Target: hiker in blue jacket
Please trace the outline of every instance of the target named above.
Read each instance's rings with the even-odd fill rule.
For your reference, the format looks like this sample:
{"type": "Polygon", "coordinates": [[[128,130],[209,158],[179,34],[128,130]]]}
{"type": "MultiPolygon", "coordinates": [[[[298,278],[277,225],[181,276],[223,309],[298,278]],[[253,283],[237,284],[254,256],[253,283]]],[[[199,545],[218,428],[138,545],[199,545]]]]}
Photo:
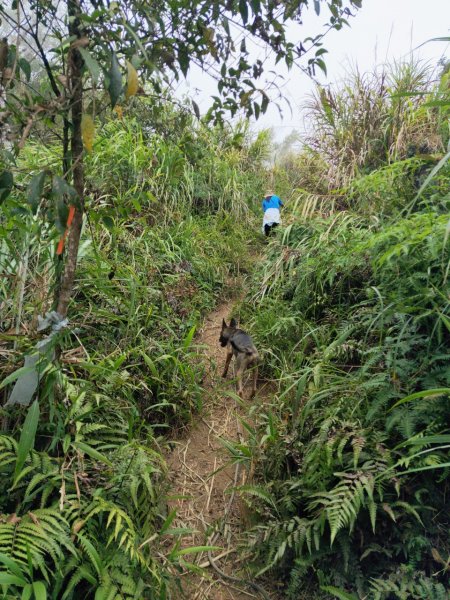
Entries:
{"type": "Polygon", "coordinates": [[[269,237],[270,231],[281,223],[280,208],[284,205],[280,198],[271,191],[266,193],[266,194],[264,199],[262,203],[263,213],[264,211],[262,231],[265,235],[269,237]]]}

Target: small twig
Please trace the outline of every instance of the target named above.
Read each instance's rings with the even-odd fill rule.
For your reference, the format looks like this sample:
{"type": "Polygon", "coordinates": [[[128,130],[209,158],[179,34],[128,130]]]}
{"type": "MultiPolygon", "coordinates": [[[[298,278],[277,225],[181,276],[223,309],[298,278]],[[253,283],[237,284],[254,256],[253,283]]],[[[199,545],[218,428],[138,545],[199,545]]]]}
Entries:
{"type": "MultiPolygon", "coordinates": [[[[214,562],[219,560],[232,553],[236,553],[238,549],[234,548],[229,548],[213,558],[212,560],[214,562]]],[[[207,560],[199,565],[198,564],[199,568],[206,568],[210,566],[211,566],[211,561],[207,560]]]]}
{"type": "Polygon", "coordinates": [[[20,140],[18,144],[18,149],[23,149],[23,148],[28,137],[36,117],[40,112],[44,111],[44,107],[38,107],[32,115],[28,117],[27,124],[24,129],[20,140]]]}
{"type": "Polygon", "coordinates": [[[206,509],[205,507],[206,513],[209,509],[209,508],[212,492],[214,486],[214,482],[216,469],[216,466],[217,460],[215,456],[214,460],[213,475],[211,481],[211,483],[207,500],[206,509]]]}

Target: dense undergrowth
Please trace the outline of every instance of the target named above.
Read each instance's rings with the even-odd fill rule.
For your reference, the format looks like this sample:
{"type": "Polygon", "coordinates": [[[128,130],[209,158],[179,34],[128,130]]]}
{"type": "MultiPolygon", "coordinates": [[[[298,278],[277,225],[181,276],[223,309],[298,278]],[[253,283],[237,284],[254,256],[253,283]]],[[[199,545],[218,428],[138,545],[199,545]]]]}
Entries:
{"type": "MultiPolygon", "coordinates": [[[[448,146],[448,130],[442,129],[442,118],[448,117],[448,75],[444,75],[439,85],[446,90],[441,113],[425,103],[435,92],[409,104],[402,113],[405,123],[423,121],[423,129],[415,127],[409,140],[404,125],[403,151],[380,164],[380,156],[389,157],[391,139],[377,134],[378,154],[360,151],[353,165],[342,164],[351,141],[327,134],[332,123],[337,128],[346,99],[359,97],[360,76],[340,94],[324,96],[323,117],[328,124],[324,131],[319,120],[313,121],[317,144],[279,166],[282,181],[297,176],[303,203],[293,191],[290,224],[269,244],[263,264],[256,270],[249,295],[241,310],[241,317],[249,324],[263,353],[265,375],[277,382],[277,393],[265,407],[254,410],[246,449],[235,448],[243,461],[256,461],[256,483],[242,490],[254,510],[255,524],[248,536],[258,570],[284,582],[285,598],[410,599],[444,600],[449,594],[449,523],[450,371],[448,347],[450,342],[449,247],[450,171],[445,159],[432,171],[444,154],[433,155],[437,146],[448,146]],[[328,185],[316,172],[295,170],[295,165],[320,165],[320,172],[329,172],[328,185]],[[407,157],[409,142],[429,149],[420,156],[407,157]],[[331,165],[328,149],[340,160],[331,165]],[[317,194],[319,182],[327,199],[317,194]],[[334,188],[335,181],[345,182],[345,187],[334,188]]],[[[367,149],[371,148],[371,130],[366,126],[370,115],[350,112],[353,125],[365,126],[367,149]]],[[[399,108],[385,97],[385,120],[399,108]]]]}
{"type": "MultiPolygon", "coordinates": [[[[163,457],[168,431],[184,426],[201,407],[203,370],[192,343],[196,327],[240,272],[249,268],[249,244],[245,223],[252,218],[248,205],[260,194],[262,163],[267,146],[264,135],[252,141],[245,128],[218,131],[196,126],[189,114],[160,104],[156,121],[149,103],[136,101],[132,115],[100,124],[93,153],[87,159],[88,216],[79,253],[76,287],[67,323],[54,322],[52,338],[41,326],[44,315],[51,312],[60,263],[54,251],[67,217],[66,207],[45,186],[35,205],[27,205],[19,187],[3,205],[0,220],[0,264],[2,433],[0,437],[0,580],[2,598],[30,597],[73,598],[168,598],[180,595],[173,583],[185,555],[176,542],[181,532],[171,531],[172,514],[167,513],[166,465],[163,457]],[[34,384],[26,377],[39,379],[38,393],[30,407],[22,406],[34,384]],[[19,404],[3,406],[15,391],[19,404]],[[36,354],[36,344],[46,339],[51,341],[36,354]],[[38,362],[22,364],[24,355],[38,362]]],[[[45,166],[54,178],[59,175],[60,156],[50,137],[45,146],[36,138],[19,157],[23,190],[45,166]]]]}
{"type": "MultiPolygon", "coordinates": [[[[55,252],[67,219],[67,206],[60,198],[71,194],[59,177],[61,156],[52,134],[43,126],[18,157],[15,190],[2,205],[0,220],[0,383],[2,430],[0,438],[0,582],[3,598],[179,598],[175,577],[195,549],[181,549],[167,507],[166,465],[163,457],[169,431],[185,426],[202,407],[202,368],[192,342],[201,317],[232,287],[235,276],[252,270],[250,229],[259,230],[252,211],[266,181],[267,133],[252,139],[245,127],[217,130],[197,125],[183,108],[137,99],[117,118],[99,117],[93,151],[86,159],[87,214],[68,324],[51,318],[62,265],[55,252]]],[[[284,226],[270,243],[254,272],[241,315],[263,355],[262,374],[275,382],[278,390],[265,406],[252,409],[247,445],[236,446],[233,457],[256,464],[255,484],[241,490],[253,509],[254,525],[248,536],[256,568],[282,582],[285,598],[443,599],[448,594],[449,365],[449,168],[444,156],[448,143],[448,72],[432,85],[428,71],[413,65],[398,65],[390,75],[358,76],[339,90],[319,90],[310,108],[314,134],[300,153],[287,156],[275,169],[277,191],[289,202],[284,226]]]]}

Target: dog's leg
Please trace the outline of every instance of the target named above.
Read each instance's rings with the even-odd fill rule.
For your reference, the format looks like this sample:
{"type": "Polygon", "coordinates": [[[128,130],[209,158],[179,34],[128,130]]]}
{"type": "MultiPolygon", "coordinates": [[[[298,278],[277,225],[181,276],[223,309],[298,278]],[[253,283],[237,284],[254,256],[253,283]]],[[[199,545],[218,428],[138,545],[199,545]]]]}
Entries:
{"type": "Polygon", "coordinates": [[[243,399],[243,385],[242,381],[244,369],[242,368],[238,368],[236,372],[237,390],[238,394],[241,399],[243,399]]]}
{"type": "Polygon", "coordinates": [[[237,385],[237,392],[240,398],[243,399],[243,384],[242,382],[243,374],[246,368],[246,362],[242,356],[238,355],[236,358],[235,365],[236,366],[235,377],[237,385]]]}
{"type": "Polygon", "coordinates": [[[228,352],[226,358],[226,360],[224,370],[222,376],[224,378],[226,377],[228,372],[229,366],[232,356],[232,352],[228,352]]]}
{"type": "Polygon", "coordinates": [[[252,398],[255,396],[256,392],[256,387],[258,375],[258,367],[256,364],[253,368],[253,383],[252,392],[250,397],[252,398]]]}

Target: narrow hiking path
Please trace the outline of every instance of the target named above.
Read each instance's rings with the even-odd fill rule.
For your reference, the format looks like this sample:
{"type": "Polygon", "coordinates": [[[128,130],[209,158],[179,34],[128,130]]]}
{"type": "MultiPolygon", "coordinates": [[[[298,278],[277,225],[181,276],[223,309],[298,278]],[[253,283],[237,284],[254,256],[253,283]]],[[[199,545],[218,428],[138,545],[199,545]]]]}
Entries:
{"type": "MultiPolygon", "coordinates": [[[[212,544],[222,548],[209,556],[206,552],[185,557],[204,569],[200,574],[186,573],[182,578],[183,593],[190,600],[241,600],[273,598],[276,597],[223,578],[212,567],[209,558],[213,559],[219,569],[229,575],[249,581],[252,577],[244,571],[243,558],[239,553],[240,534],[242,529],[243,512],[238,496],[231,497],[234,486],[244,484],[247,476],[245,468],[238,469],[229,463],[229,457],[220,439],[238,441],[241,434],[238,415],[243,413],[232,398],[223,393],[227,389],[234,390],[231,373],[226,381],[221,378],[225,357],[225,349],[221,348],[218,341],[223,318],[228,319],[236,301],[228,300],[207,317],[198,335],[199,359],[205,362],[207,370],[204,385],[203,410],[184,437],[179,439],[169,458],[171,489],[169,507],[178,511],[173,526],[189,528],[193,532],[183,538],[183,547],[200,546],[210,543],[214,533],[218,532],[212,544]]],[[[258,385],[257,400],[263,402],[265,385],[258,385]]],[[[245,399],[250,394],[250,387],[247,376],[246,380],[245,399]]]]}

